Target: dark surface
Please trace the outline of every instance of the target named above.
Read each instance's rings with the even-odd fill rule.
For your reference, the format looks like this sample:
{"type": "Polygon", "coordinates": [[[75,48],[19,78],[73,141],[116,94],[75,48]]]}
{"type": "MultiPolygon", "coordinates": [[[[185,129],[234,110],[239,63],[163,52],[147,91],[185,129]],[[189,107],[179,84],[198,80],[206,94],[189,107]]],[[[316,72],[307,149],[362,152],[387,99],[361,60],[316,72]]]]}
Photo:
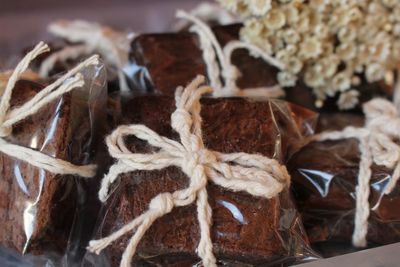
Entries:
{"type": "MultiPolygon", "coordinates": [[[[271,200],[253,197],[245,193],[239,192],[233,193],[211,184],[208,187],[209,199],[213,212],[212,238],[216,255],[221,262],[232,264],[236,261],[251,263],[271,263],[275,261],[293,262],[295,258],[308,253],[301,225],[287,190],[271,200]]],[[[303,127],[314,115],[296,108],[292,109],[283,102],[250,102],[244,99],[232,99],[206,99],[202,101],[203,134],[206,147],[221,152],[237,152],[260,153],[270,157],[274,157],[283,162],[301,140],[307,129],[303,127]]],[[[169,214],[157,220],[147,233],[139,245],[137,257],[134,266],[190,266],[198,261],[195,251],[199,238],[199,232],[195,205],[176,208],[169,214]]],[[[118,229],[140,214],[146,209],[151,198],[162,192],[170,192],[187,186],[189,180],[179,169],[171,167],[160,171],[140,171],[122,175],[119,184],[114,188],[114,192],[107,203],[105,216],[100,235],[106,235],[118,229]]],[[[163,136],[176,139],[177,135],[170,127],[170,114],[175,109],[173,97],[138,97],[124,105],[121,124],[142,123],[163,136]]],[[[114,243],[106,250],[114,266],[118,266],[129,235],[114,243]]],[[[127,139],[128,146],[132,151],[149,153],[154,150],[143,142],[132,137],[127,139]]]]}

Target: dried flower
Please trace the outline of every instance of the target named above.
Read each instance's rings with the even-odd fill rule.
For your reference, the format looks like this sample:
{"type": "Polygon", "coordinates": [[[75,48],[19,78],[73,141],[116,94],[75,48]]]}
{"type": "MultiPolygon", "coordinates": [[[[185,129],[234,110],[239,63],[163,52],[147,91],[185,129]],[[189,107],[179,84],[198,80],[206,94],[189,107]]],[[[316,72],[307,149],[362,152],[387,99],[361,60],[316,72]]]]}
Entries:
{"type": "Polygon", "coordinates": [[[339,72],[333,77],[332,82],[332,87],[337,89],[343,92],[344,91],[350,88],[351,84],[351,77],[345,72],[339,72]]]}
{"type": "Polygon", "coordinates": [[[377,64],[378,63],[374,63],[367,66],[365,75],[368,82],[375,82],[380,80],[384,77],[385,73],[385,72],[381,65],[377,64]]]}
{"type": "Polygon", "coordinates": [[[343,92],[341,93],[337,102],[339,109],[344,110],[348,110],[354,108],[359,102],[358,97],[359,99],[359,92],[355,90],[349,90],[345,92],[343,92]]]}
{"type": "Polygon", "coordinates": [[[294,29],[290,28],[289,29],[282,31],[284,40],[287,44],[294,44],[299,42],[300,40],[300,36],[294,29]]]}
{"type": "Polygon", "coordinates": [[[244,22],[244,28],[247,32],[247,35],[255,36],[259,36],[262,32],[264,29],[264,25],[259,23],[258,24],[258,20],[254,18],[250,18],[244,22]]]}
{"type": "Polygon", "coordinates": [[[287,87],[291,87],[295,85],[296,85],[297,80],[297,76],[292,74],[289,72],[279,72],[277,76],[278,81],[280,85],[287,87]]]}
{"type": "Polygon", "coordinates": [[[336,49],[336,53],[342,60],[349,61],[354,58],[356,57],[357,49],[356,51],[356,46],[352,43],[342,43],[344,44],[340,44],[336,49]]]}
{"type": "Polygon", "coordinates": [[[262,16],[266,14],[271,9],[272,5],[272,0],[244,0],[246,1],[250,11],[253,15],[258,16],[262,16]]]}
{"type": "Polygon", "coordinates": [[[322,68],[320,65],[316,65],[312,67],[307,69],[304,76],[304,80],[306,83],[307,84],[312,87],[321,87],[324,85],[325,81],[323,75],[321,75],[321,72],[322,68]]]}
{"type": "MultiPolygon", "coordinates": [[[[287,5],[282,8],[282,9],[284,13],[288,23],[294,25],[292,24],[296,24],[299,20],[299,11],[296,6],[292,5],[287,5]]],[[[291,0],[289,0],[290,3],[291,0]]]]}
{"type": "Polygon", "coordinates": [[[314,30],[315,35],[319,38],[322,39],[327,38],[329,35],[329,27],[325,25],[321,24],[320,24],[316,25],[316,26],[314,30]]]}
{"type": "Polygon", "coordinates": [[[322,51],[321,47],[321,43],[315,38],[309,38],[300,43],[300,47],[299,56],[305,58],[305,59],[316,58],[320,55],[322,51]]]}
{"type": "Polygon", "coordinates": [[[273,9],[267,14],[264,20],[264,23],[266,27],[272,30],[276,30],[281,28],[285,25],[286,21],[285,13],[278,9],[273,9]]]}
{"type": "Polygon", "coordinates": [[[266,49],[274,56],[281,59],[286,66],[285,71],[278,74],[278,80],[282,86],[291,86],[294,80],[291,76],[301,74],[305,83],[312,88],[319,104],[323,103],[326,97],[340,93],[342,101],[338,101],[342,107],[349,107],[355,101],[346,101],[342,99],[357,98],[358,94],[352,92],[349,87],[359,85],[362,77],[369,82],[374,82],[383,79],[388,71],[392,71],[397,67],[400,60],[400,0],[337,0],[333,1],[321,0],[273,0],[267,1],[235,0],[218,0],[224,6],[230,10],[236,9],[238,13],[245,18],[245,25],[241,32],[241,39],[266,49]],[[259,13],[238,11],[240,5],[245,5],[248,10],[258,9],[259,13]],[[265,7],[263,12],[260,7],[265,7]]]}
{"type": "Polygon", "coordinates": [[[357,34],[357,30],[355,26],[351,24],[346,27],[341,27],[338,33],[338,39],[343,43],[347,43],[351,42],[356,38],[357,34]]]}

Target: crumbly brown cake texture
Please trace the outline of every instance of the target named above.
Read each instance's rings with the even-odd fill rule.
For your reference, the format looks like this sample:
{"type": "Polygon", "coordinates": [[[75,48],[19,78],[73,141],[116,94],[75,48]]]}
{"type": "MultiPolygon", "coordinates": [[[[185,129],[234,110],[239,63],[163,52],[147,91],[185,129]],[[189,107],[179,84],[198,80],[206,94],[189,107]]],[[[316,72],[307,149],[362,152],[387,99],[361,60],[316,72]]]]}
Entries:
{"type": "MultiPolygon", "coordinates": [[[[313,142],[304,147],[292,157],[288,164],[288,168],[291,174],[295,197],[300,212],[311,243],[325,255],[330,256],[343,252],[338,246],[347,246],[347,251],[352,251],[351,244],[351,238],[354,226],[354,213],[356,204],[354,195],[359,169],[360,156],[358,140],[352,139],[344,139],[336,141],[313,142]]],[[[392,170],[385,167],[373,164],[372,168],[370,204],[371,212],[368,222],[368,230],[367,239],[370,246],[383,245],[398,242],[400,238],[398,232],[400,219],[400,215],[395,207],[399,200],[399,192],[398,187],[388,195],[384,195],[385,187],[392,174],[392,170]]],[[[340,130],[349,125],[360,127],[365,123],[362,115],[351,113],[330,113],[321,115],[317,132],[336,130],[340,130]]]]}
{"type": "MultiPolygon", "coordinates": [[[[72,224],[75,216],[77,201],[77,187],[79,183],[79,178],[67,175],[56,175],[1,153],[0,158],[1,177],[0,182],[0,220],[2,227],[0,234],[0,246],[14,250],[20,253],[42,254],[48,252],[61,253],[65,251],[72,224]]],[[[83,91],[69,93],[48,104],[38,112],[15,125],[12,134],[6,139],[11,143],[37,150],[60,159],[66,160],[75,164],[83,164],[87,162],[90,153],[94,118],[88,115],[90,109],[94,110],[98,103],[94,104],[96,88],[93,91],[90,102],[83,91]]],[[[39,92],[46,86],[29,80],[19,80],[16,85],[11,98],[11,107],[20,106],[39,92]]]]}
{"type": "MultiPolygon", "coordinates": [[[[211,231],[215,254],[221,264],[241,265],[280,262],[292,262],[309,254],[307,242],[300,220],[293,204],[288,190],[284,190],[279,196],[271,199],[257,198],[242,192],[232,192],[211,184],[207,188],[213,213],[213,221],[211,231]]],[[[302,141],[307,132],[307,127],[315,118],[313,113],[282,101],[258,101],[236,98],[208,99],[202,99],[203,139],[207,148],[225,153],[241,152],[256,153],[275,158],[284,163],[302,141]]],[[[200,237],[195,205],[177,208],[155,222],[142,239],[132,266],[191,266],[199,261],[195,251],[200,237]]],[[[112,191],[105,208],[105,216],[100,226],[99,235],[106,236],[132,220],[146,210],[151,199],[162,192],[170,192],[187,187],[189,179],[176,167],[170,167],[159,171],[138,171],[121,175],[119,181],[112,191]]],[[[153,96],[137,97],[122,104],[122,124],[144,124],[162,136],[174,139],[179,138],[170,126],[170,115],[175,109],[173,97],[153,96]]],[[[113,243],[105,252],[112,266],[119,266],[120,257],[127,244],[127,236],[113,243]]],[[[148,144],[129,136],[126,141],[129,149],[134,152],[147,153],[154,151],[148,144]]]]}

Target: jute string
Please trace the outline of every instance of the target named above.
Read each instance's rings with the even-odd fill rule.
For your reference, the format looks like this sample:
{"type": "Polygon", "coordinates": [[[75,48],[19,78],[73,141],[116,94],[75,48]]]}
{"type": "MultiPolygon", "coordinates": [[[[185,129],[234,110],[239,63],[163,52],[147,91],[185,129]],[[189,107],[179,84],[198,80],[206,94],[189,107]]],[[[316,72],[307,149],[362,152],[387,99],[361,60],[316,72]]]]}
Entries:
{"type": "Polygon", "coordinates": [[[111,185],[120,174],[140,170],[159,170],[171,166],[179,167],[187,176],[190,181],[189,187],[171,193],[167,192],[161,193],[151,200],[147,211],[109,236],[89,243],[88,250],[98,254],[105,248],[122,236],[132,231],[134,233],[122,256],[121,267],[129,267],[139,242],[155,220],[172,211],[174,207],[186,206],[196,201],[197,209],[197,217],[200,229],[200,239],[197,249],[197,253],[205,267],[217,266],[210,234],[210,229],[212,222],[212,211],[208,202],[206,186],[209,181],[224,188],[234,191],[244,191],[256,197],[274,198],[290,183],[290,178],[286,168],[277,161],[258,154],[236,153],[225,154],[205,148],[202,135],[200,109],[201,111],[200,99],[203,94],[212,92],[212,88],[207,86],[201,86],[205,80],[204,76],[199,76],[185,88],[178,88],[175,95],[176,109],[171,116],[171,126],[179,134],[180,142],[159,135],[144,125],[126,125],[118,127],[106,140],[109,152],[117,161],[110,169],[108,174],[103,178],[99,196],[100,200],[105,202],[111,185]],[[145,154],[133,153],[126,147],[124,140],[128,135],[133,135],[159,149],[156,153],[145,154]]]}
{"type": "Polygon", "coordinates": [[[74,43],[83,43],[79,45],[67,46],[60,50],[55,52],[43,61],[40,68],[40,75],[43,77],[47,77],[57,61],[64,62],[69,59],[76,59],[82,56],[96,52],[100,53],[104,59],[106,63],[117,68],[120,87],[121,91],[128,91],[129,87],[127,83],[126,78],[122,70],[124,66],[128,63],[128,55],[131,41],[134,37],[134,33],[128,34],[118,32],[107,27],[103,27],[98,24],[80,20],[75,20],[73,21],[58,21],[50,24],[48,28],[49,32],[56,36],[67,40],[74,43]]]}
{"type": "Polygon", "coordinates": [[[351,126],[347,127],[340,131],[324,132],[313,137],[314,141],[335,140],[354,138],[359,141],[360,159],[360,163],[358,177],[358,184],[356,187],[356,203],[354,229],[352,239],[353,245],[359,247],[365,247],[367,244],[368,220],[370,213],[369,194],[370,196],[370,183],[372,172],[371,167],[373,163],[383,166],[393,170],[392,175],[384,191],[386,195],[391,193],[395,187],[400,177],[400,146],[398,142],[400,139],[400,114],[397,108],[399,97],[400,85],[397,81],[393,102],[379,98],[374,99],[364,104],[363,109],[366,119],[364,127],[359,128],[351,126]]]}
{"type": "Polygon", "coordinates": [[[265,62],[280,69],[284,69],[285,67],[281,62],[269,55],[261,49],[253,45],[239,41],[230,41],[223,49],[209,26],[199,19],[192,15],[179,9],[176,14],[177,18],[184,19],[190,21],[194,25],[189,29],[198,35],[203,55],[203,59],[207,67],[207,75],[210,81],[210,85],[214,88],[213,96],[220,97],[243,96],[257,96],[274,98],[284,96],[284,91],[277,85],[270,87],[250,88],[242,89],[237,86],[237,80],[241,75],[237,67],[233,65],[231,60],[233,52],[238,49],[247,49],[253,56],[262,58],[265,62]],[[222,76],[224,84],[220,81],[222,76]]]}
{"type": "Polygon", "coordinates": [[[96,55],[89,58],[81,63],[51,84],[46,87],[38,93],[31,99],[20,106],[10,109],[10,104],[12,93],[16,83],[27,69],[31,61],[41,54],[50,50],[46,44],[41,42],[23,58],[14,70],[9,79],[3,93],[0,103],[0,152],[12,157],[28,163],[36,167],[58,174],[67,174],[78,175],[84,177],[91,177],[95,174],[96,166],[92,165],[77,166],[66,161],[49,156],[41,152],[7,142],[5,138],[12,133],[12,128],[15,124],[28,117],[36,113],[46,105],[62,95],[71,91],[84,85],[84,81],[82,76],[79,72],[88,66],[98,64],[98,56],[96,55]]]}

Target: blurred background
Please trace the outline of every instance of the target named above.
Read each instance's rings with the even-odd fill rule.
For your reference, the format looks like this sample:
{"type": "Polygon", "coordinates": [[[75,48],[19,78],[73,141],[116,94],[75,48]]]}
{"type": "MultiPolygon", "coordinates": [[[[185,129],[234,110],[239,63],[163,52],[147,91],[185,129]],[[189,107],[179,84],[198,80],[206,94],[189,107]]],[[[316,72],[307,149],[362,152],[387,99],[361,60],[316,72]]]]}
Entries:
{"type": "Polygon", "coordinates": [[[200,3],[205,1],[199,0],[91,0],[70,0],[66,1],[48,0],[36,0],[32,1],[14,0],[0,0],[0,67],[6,67],[13,62],[16,54],[21,52],[22,49],[35,44],[39,41],[48,38],[46,27],[50,22],[60,19],[82,19],[129,30],[136,32],[158,32],[168,30],[174,21],[174,16],[176,9],[190,10],[200,3]]]}

